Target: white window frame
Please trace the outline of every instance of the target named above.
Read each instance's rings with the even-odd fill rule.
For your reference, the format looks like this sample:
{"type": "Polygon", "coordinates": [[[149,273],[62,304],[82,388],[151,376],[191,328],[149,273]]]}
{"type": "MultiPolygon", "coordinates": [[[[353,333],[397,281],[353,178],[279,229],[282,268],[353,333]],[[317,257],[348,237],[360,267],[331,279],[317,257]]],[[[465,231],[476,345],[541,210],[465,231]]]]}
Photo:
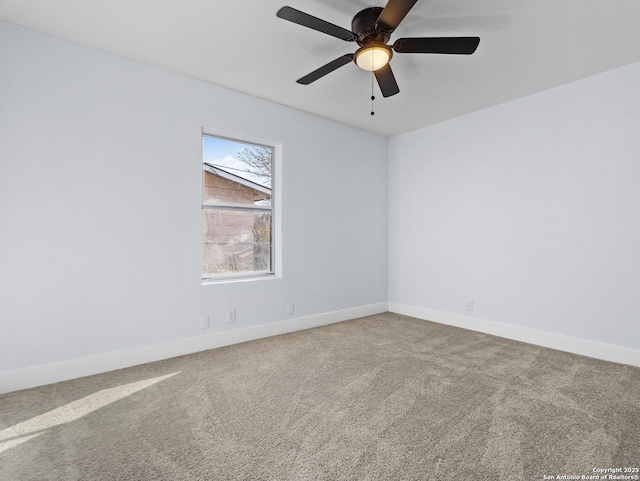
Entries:
{"type": "Polygon", "coordinates": [[[209,128],[202,128],[200,139],[201,145],[200,165],[201,201],[201,281],[203,285],[212,284],[273,279],[282,278],[281,217],[282,191],[281,187],[282,155],[282,143],[209,128]],[[204,261],[204,245],[203,241],[204,235],[204,216],[207,209],[219,209],[224,210],[228,209],[270,211],[271,215],[271,270],[267,272],[247,272],[216,274],[205,275],[203,271],[204,261]],[[202,167],[204,154],[204,136],[214,137],[235,142],[264,147],[272,148],[272,173],[271,206],[249,204],[243,205],[224,203],[204,202],[204,171],[202,167]]]}

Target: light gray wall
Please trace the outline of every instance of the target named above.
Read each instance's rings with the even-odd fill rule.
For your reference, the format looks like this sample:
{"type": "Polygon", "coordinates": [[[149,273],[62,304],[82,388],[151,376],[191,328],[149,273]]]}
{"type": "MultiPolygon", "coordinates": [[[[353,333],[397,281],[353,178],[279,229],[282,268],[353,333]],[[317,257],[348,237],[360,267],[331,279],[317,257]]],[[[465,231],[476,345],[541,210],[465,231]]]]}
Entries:
{"type": "Polygon", "coordinates": [[[474,298],[474,317],[638,349],[640,345],[640,196],[636,193],[640,184],[640,64],[636,64],[389,140],[388,205],[386,139],[246,95],[127,60],[0,21],[0,372],[284,320],[286,303],[295,302],[298,317],[388,301],[464,315],[464,299],[474,298]],[[200,132],[201,126],[284,143],[284,279],[273,281],[200,286],[200,132]],[[225,309],[237,308],[237,324],[224,324],[225,309]],[[211,331],[199,330],[199,317],[212,314],[211,331]],[[389,237],[389,293],[387,297],[387,232],[389,237]]]}
{"type": "Polygon", "coordinates": [[[0,372],[222,331],[286,319],[286,303],[295,302],[295,316],[306,316],[383,302],[387,300],[387,182],[386,139],[292,109],[2,22],[0,26],[0,372]],[[226,131],[283,143],[283,279],[277,280],[201,286],[201,127],[226,131]],[[211,313],[213,325],[209,331],[199,330],[199,317],[211,313]],[[226,308],[237,308],[237,324],[224,324],[226,308]]]}
{"type": "Polygon", "coordinates": [[[640,345],[640,62],[625,67],[394,138],[389,140],[389,264],[389,302],[445,312],[637,349],[640,345]],[[465,299],[474,299],[474,312],[464,311],[465,299]]]}

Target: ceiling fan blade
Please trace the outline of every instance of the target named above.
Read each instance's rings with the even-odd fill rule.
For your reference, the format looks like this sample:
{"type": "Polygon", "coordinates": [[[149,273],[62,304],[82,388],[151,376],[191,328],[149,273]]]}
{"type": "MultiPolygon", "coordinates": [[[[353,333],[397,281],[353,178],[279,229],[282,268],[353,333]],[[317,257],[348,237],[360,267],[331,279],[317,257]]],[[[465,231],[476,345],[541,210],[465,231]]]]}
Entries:
{"type": "Polygon", "coordinates": [[[418,0],[389,0],[387,4],[384,8],[379,17],[376,24],[379,29],[389,33],[393,32],[418,0]]]}
{"type": "Polygon", "coordinates": [[[386,64],[385,66],[375,71],[374,72],[376,78],[379,86],[381,90],[383,97],[389,97],[399,93],[399,88],[396,81],[393,73],[389,64],[386,64]]]}
{"type": "Polygon", "coordinates": [[[353,60],[354,54],[347,54],[334,60],[321,67],[316,70],[297,80],[297,83],[304,85],[308,85],[313,82],[328,74],[337,69],[349,63],[353,60]]]}
{"type": "Polygon", "coordinates": [[[394,51],[400,53],[425,53],[448,54],[470,54],[474,53],[480,42],[480,37],[449,37],[445,38],[436,37],[432,38],[403,38],[396,40],[393,46],[394,51]]]}
{"type": "Polygon", "coordinates": [[[289,21],[312,29],[335,37],[347,41],[354,41],[356,37],[353,32],[313,16],[298,10],[291,7],[287,6],[280,8],[276,14],[278,17],[289,21]]]}

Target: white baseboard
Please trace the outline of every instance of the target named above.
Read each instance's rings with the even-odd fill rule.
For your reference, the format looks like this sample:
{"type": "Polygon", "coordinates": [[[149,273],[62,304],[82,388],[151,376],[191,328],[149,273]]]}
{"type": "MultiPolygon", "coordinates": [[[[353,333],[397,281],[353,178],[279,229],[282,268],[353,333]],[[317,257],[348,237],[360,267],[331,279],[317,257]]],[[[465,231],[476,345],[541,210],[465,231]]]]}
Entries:
{"type": "Polygon", "coordinates": [[[506,324],[434,310],[390,302],[387,309],[391,312],[401,314],[420,319],[467,329],[540,346],[573,353],[589,357],[640,367],[640,350],[571,337],[553,333],[506,324]]]}
{"type": "Polygon", "coordinates": [[[330,312],[322,314],[296,318],[272,323],[233,330],[213,333],[197,337],[187,338],[160,344],[142,346],[125,350],[105,353],[87,357],[0,373],[0,394],[100,373],[206,350],[330,324],[366,316],[387,312],[387,302],[330,312]]]}

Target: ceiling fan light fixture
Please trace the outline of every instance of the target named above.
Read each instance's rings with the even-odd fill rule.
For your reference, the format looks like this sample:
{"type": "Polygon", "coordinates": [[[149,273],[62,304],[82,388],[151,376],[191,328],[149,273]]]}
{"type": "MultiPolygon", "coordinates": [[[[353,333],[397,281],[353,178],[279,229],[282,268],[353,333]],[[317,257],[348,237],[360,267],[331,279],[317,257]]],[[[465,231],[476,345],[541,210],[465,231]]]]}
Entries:
{"type": "Polygon", "coordinates": [[[480,41],[479,37],[413,37],[396,39],[393,45],[388,45],[391,36],[418,0],[387,0],[385,7],[369,7],[362,10],[354,16],[349,30],[286,5],[279,9],[276,14],[279,18],[348,42],[354,42],[361,47],[354,54],[349,53],[335,59],[297,80],[297,84],[308,85],[353,61],[358,67],[373,74],[378,83],[383,97],[389,97],[400,93],[398,85],[390,65],[390,61],[395,53],[448,54],[469,55],[474,53],[480,41]]]}
{"type": "Polygon", "coordinates": [[[374,46],[366,46],[359,49],[355,55],[355,63],[362,69],[368,71],[376,71],[388,64],[392,56],[392,52],[388,47],[376,45],[374,46]]]}

